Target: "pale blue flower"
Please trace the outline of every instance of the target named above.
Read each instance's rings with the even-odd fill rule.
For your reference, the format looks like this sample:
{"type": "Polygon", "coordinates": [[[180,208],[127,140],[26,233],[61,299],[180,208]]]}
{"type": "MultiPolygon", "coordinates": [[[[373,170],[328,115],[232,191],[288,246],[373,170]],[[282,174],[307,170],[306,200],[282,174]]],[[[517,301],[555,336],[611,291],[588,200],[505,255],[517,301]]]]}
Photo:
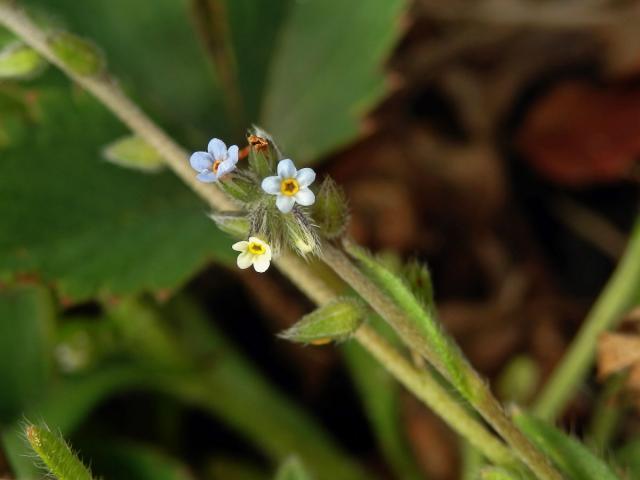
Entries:
{"type": "Polygon", "coordinates": [[[225,143],[219,139],[213,138],[208,145],[208,152],[199,151],[192,154],[190,158],[190,163],[193,169],[198,172],[197,179],[206,183],[211,183],[216,181],[225,175],[235,170],[238,159],[239,148],[235,144],[227,149],[225,143]]]}
{"type": "Polygon", "coordinates": [[[282,213],[289,213],[292,209],[295,203],[305,206],[311,206],[315,201],[315,195],[308,187],[314,182],[316,175],[314,171],[310,168],[305,168],[297,170],[291,159],[282,159],[277,166],[277,176],[272,176],[265,178],[262,182],[262,188],[267,194],[277,195],[276,201],[276,205],[282,213]]]}

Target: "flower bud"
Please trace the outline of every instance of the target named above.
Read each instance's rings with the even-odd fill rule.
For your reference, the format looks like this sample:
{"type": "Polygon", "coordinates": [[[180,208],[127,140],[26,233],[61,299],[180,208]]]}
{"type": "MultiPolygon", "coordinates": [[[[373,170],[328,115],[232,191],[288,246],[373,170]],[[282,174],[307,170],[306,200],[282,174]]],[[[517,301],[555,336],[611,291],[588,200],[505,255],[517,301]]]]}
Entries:
{"type": "Polygon", "coordinates": [[[235,237],[241,238],[245,238],[249,236],[250,223],[246,215],[239,213],[221,213],[214,213],[209,216],[216,224],[219,229],[235,237]]]}
{"type": "Polygon", "coordinates": [[[284,216],[287,240],[290,247],[302,256],[305,256],[317,250],[320,244],[320,242],[315,228],[311,223],[309,219],[301,209],[296,208],[288,215],[284,216]]]}
{"type": "Polygon", "coordinates": [[[48,41],[51,48],[62,62],[72,71],[77,74],[85,76],[95,76],[100,74],[104,71],[106,62],[102,53],[92,42],[67,32],[61,32],[56,33],[49,37],[48,41]]]}
{"type": "Polygon", "coordinates": [[[25,79],[32,78],[43,71],[47,64],[45,60],[34,50],[21,42],[18,42],[8,45],[0,51],[0,79],[25,79]]]}
{"type": "Polygon", "coordinates": [[[279,156],[278,150],[269,134],[258,127],[253,127],[250,131],[247,139],[250,146],[248,161],[250,169],[261,179],[274,174],[275,169],[275,163],[279,156]]]}
{"type": "Polygon", "coordinates": [[[128,135],[117,140],[107,145],[103,151],[103,155],[107,161],[122,167],[141,171],[147,173],[155,173],[164,169],[165,163],[163,158],[156,149],[150,146],[146,141],[135,135],[128,135]]]}
{"type": "Polygon", "coordinates": [[[308,344],[323,344],[329,341],[340,341],[348,339],[359,327],[364,320],[365,312],[361,304],[353,298],[339,298],[320,307],[303,318],[290,328],[279,334],[280,337],[294,342],[308,344]]]}
{"type": "Polygon", "coordinates": [[[342,189],[329,177],[325,177],[316,196],[316,200],[313,206],[313,217],[324,236],[330,239],[334,239],[343,235],[347,225],[349,216],[348,203],[345,195],[342,189]]]}
{"type": "Polygon", "coordinates": [[[407,281],[412,292],[427,308],[434,309],[434,297],[432,279],[429,271],[426,265],[416,260],[413,260],[406,265],[402,270],[403,275],[406,280],[407,281]]]}

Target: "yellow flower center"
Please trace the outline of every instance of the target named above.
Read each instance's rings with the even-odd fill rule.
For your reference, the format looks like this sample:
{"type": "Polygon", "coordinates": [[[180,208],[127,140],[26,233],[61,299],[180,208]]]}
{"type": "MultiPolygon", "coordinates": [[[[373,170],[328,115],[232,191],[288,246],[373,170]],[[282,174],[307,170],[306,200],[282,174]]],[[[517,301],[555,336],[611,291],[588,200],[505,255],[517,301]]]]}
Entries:
{"type": "Polygon", "coordinates": [[[254,255],[263,255],[266,251],[266,249],[264,245],[260,243],[254,242],[250,242],[248,246],[248,251],[254,255]]]}
{"type": "Polygon", "coordinates": [[[293,178],[282,180],[281,185],[281,193],[288,196],[293,196],[298,192],[300,188],[297,180],[293,178]]]}
{"type": "Polygon", "coordinates": [[[222,162],[219,160],[215,160],[213,164],[212,169],[214,173],[217,173],[218,170],[220,165],[222,162]]]}

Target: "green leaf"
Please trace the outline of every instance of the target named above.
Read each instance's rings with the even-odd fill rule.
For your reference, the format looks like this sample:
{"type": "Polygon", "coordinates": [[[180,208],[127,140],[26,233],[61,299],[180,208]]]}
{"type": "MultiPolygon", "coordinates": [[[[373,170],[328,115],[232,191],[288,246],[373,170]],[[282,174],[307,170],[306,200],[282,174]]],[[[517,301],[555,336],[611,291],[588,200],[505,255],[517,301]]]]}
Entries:
{"type": "Polygon", "coordinates": [[[52,432],[48,428],[32,425],[28,425],[25,430],[27,439],[32,448],[43,462],[52,475],[58,480],[92,480],[93,477],[88,469],[78,458],[64,440],[58,435],[52,432]]]}
{"type": "Polygon", "coordinates": [[[284,462],[280,467],[276,473],[275,480],[312,480],[312,478],[305,468],[301,461],[296,457],[291,457],[284,462]]]}
{"type": "Polygon", "coordinates": [[[147,111],[160,120],[163,125],[173,127],[174,131],[191,140],[200,150],[212,136],[223,137],[229,133],[228,123],[224,116],[223,97],[206,59],[204,49],[199,46],[186,1],[164,0],[93,0],[89,2],[79,2],[75,0],[25,0],[24,4],[34,6],[33,11],[47,11],[62,22],[67,30],[93,41],[104,51],[110,70],[133,94],[147,111]]]}
{"type": "Polygon", "coordinates": [[[45,88],[39,94],[40,122],[3,152],[0,164],[0,278],[10,278],[19,272],[30,272],[55,285],[62,294],[73,299],[84,299],[97,294],[121,294],[178,287],[213,258],[232,262],[231,241],[206,219],[203,205],[173,175],[161,174],[151,178],[126,171],[99,160],[99,147],[122,131],[114,119],[91,98],[83,94],[72,97],[59,89],[45,88]]]}
{"type": "Polygon", "coordinates": [[[106,160],[116,165],[148,173],[155,173],[165,169],[165,161],[159,152],[139,137],[134,135],[129,135],[116,140],[105,147],[103,154],[106,160]]]}
{"type": "Polygon", "coordinates": [[[592,453],[589,449],[576,439],[566,434],[548,423],[522,411],[516,411],[513,416],[515,422],[533,443],[552,459],[561,471],[573,480],[621,480],[605,462],[592,453]]]}
{"type": "MultiPolygon", "coordinates": [[[[399,19],[407,0],[349,0],[298,1],[290,0],[192,0],[190,9],[187,3],[168,0],[95,0],[85,5],[73,0],[57,0],[52,11],[69,23],[70,29],[97,42],[105,51],[114,71],[131,85],[135,94],[151,112],[180,132],[187,132],[190,139],[203,143],[214,135],[220,137],[232,134],[230,116],[225,110],[225,99],[240,96],[240,114],[231,115],[247,122],[259,122],[281,142],[285,152],[301,163],[309,163],[352,140],[361,130],[360,119],[385,93],[384,62],[401,32],[399,19]],[[223,32],[211,38],[205,34],[203,43],[217,52],[215,62],[205,61],[206,46],[198,47],[194,20],[189,16],[201,14],[204,7],[209,24],[200,28],[206,32],[223,32]],[[214,76],[208,70],[212,62],[217,70],[214,76]],[[145,18],[143,29],[140,25],[139,18],[145,18]]],[[[52,8],[49,0],[28,0],[32,4],[52,8]]],[[[236,133],[228,142],[241,142],[240,134],[236,133]]]]}
{"type": "Polygon", "coordinates": [[[66,67],[77,74],[85,76],[96,76],[104,72],[106,64],[103,54],[99,50],[91,41],[77,36],[68,32],[61,31],[53,34],[48,38],[49,46],[66,67]]]}
{"type": "Polygon", "coordinates": [[[290,2],[288,15],[279,32],[279,40],[270,65],[270,72],[264,96],[264,105],[260,122],[271,133],[286,153],[302,163],[309,163],[328,151],[335,149],[354,138],[360,131],[360,118],[385,93],[385,84],[382,72],[383,63],[399,34],[399,16],[407,2],[403,0],[325,0],[290,2]]]}
{"type": "Polygon", "coordinates": [[[49,295],[45,289],[31,286],[0,290],[0,383],[2,390],[0,397],[0,421],[9,422],[22,416],[28,407],[38,401],[47,388],[51,370],[50,350],[53,344],[53,327],[54,309],[49,295]]]}
{"type": "Polygon", "coordinates": [[[40,73],[47,65],[46,61],[35,51],[29,47],[19,42],[8,46],[0,51],[0,79],[19,79],[30,78],[40,73]]]}
{"type": "Polygon", "coordinates": [[[279,334],[281,338],[300,343],[326,343],[330,341],[340,341],[349,338],[358,328],[364,319],[364,309],[355,299],[345,297],[334,300],[318,308],[304,317],[290,328],[279,334]]]}

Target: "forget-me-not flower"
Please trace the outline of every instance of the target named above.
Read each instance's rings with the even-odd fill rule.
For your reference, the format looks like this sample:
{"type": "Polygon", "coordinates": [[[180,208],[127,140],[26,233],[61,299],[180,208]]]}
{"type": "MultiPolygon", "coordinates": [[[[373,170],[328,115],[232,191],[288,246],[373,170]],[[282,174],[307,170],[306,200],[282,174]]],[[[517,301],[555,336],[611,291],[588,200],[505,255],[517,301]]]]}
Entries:
{"type": "Polygon", "coordinates": [[[262,182],[262,188],[267,194],[277,195],[276,202],[277,208],[283,213],[289,213],[292,209],[295,203],[305,206],[311,206],[315,201],[315,195],[308,187],[314,182],[316,175],[314,171],[310,168],[305,168],[297,170],[291,159],[282,159],[277,166],[277,176],[272,176],[265,178],[262,182]]]}
{"type": "Polygon", "coordinates": [[[235,243],[232,247],[233,250],[241,252],[237,258],[237,266],[241,269],[246,269],[253,265],[255,271],[260,273],[264,272],[269,268],[272,257],[272,252],[270,246],[264,241],[257,237],[250,237],[248,241],[242,241],[235,243]]]}
{"type": "Polygon", "coordinates": [[[208,152],[199,151],[192,154],[190,158],[190,163],[193,169],[198,171],[197,179],[206,183],[211,183],[216,181],[236,168],[239,150],[237,144],[227,148],[225,144],[221,139],[213,138],[209,143],[207,148],[208,152]]]}

